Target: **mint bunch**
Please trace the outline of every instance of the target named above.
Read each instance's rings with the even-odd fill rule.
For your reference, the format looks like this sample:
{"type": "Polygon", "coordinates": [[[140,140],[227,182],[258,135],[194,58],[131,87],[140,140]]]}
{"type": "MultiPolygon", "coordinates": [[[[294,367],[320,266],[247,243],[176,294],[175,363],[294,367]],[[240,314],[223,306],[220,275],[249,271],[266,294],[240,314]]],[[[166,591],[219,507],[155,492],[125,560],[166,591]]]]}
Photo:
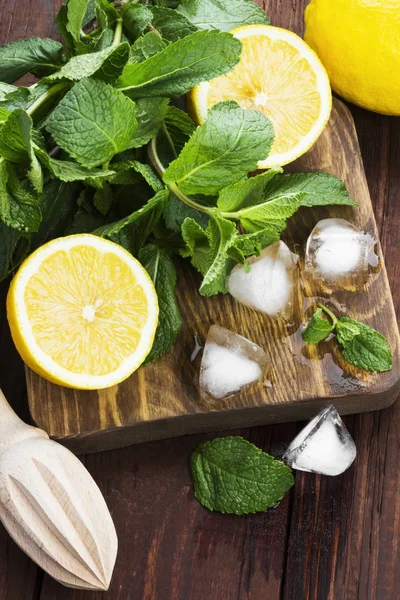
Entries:
{"type": "Polygon", "coordinates": [[[199,445],[193,452],[190,459],[190,463],[195,495],[202,505],[212,511],[241,515],[264,511],[274,506],[281,501],[285,494],[295,483],[290,468],[239,436],[219,438],[199,445]]]}
{"type": "Polygon", "coordinates": [[[159,294],[161,317],[151,359],[157,358],[172,345],[180,328],[180,316],[174,293],[176,274],[171,257],[174,253],[187,257],[204,278],[199,291],[206,296],[226,291],[225,280],[231,268],[278,239],[288,220],[300,207],[330,204],[354,205],[341,181],[325,173],[287,174],[276,168],[253,177],[248,176],[267,155],[275,138],[271,122],[256,110],[244,111],[234,102],[225,102],[213,107],[206,122],[197,129],[188,115],[172,103],[195,85],[231,71],[241,58],[241,42],[227,32],[238,25],[269,22],[265,14],[252,0],[186,0],[181,3],[172,0],[113,3],[106,0],[67,0],[57,15],[57,25],[64,43],[37,37],[0,46],[0,280],[10,275],[30,252],[53,237],[75,233],[93,233],[122,245],[146,265],[159,294]],[[41,79],[29,87],[13,85],[15,81],[29,72],[41,79]]]}
{"type": "Polygon", "coordinates": [[[341,349],[343,356],[347,362],[359,368],[372,372],[384,372],[392,369],[392,352],[384,336],[374,329],[352,318],[344,316],[337,320],[334,314],[323,305],[319,306],[302,334],[303,340],[309,344],[316,344],[324,340],[332,333],[336,333],[336,338],[341,349]],[[324,318],[323,313],[327,315],[329,319],[324,318]]]}

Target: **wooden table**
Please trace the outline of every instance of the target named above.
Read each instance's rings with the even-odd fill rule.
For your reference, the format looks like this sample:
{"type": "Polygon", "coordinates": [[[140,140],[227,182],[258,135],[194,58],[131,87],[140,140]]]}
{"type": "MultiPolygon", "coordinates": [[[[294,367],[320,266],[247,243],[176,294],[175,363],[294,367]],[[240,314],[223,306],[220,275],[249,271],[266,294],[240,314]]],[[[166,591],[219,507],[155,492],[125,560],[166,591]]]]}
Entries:
{"type": "MultiPolygon", "coordinates": [[[[96,593],[67,590],[42,573],[13,543],[1,527],[0,532],[0,600],[344,600],[398,600],[400,584],[400,446],[399,441],[400,407],[399,403],[384,411],[346,418],[346,423],[356,442],[358,455],[355,465],[342,476],[333,479],[297,472],[294,489],[275,510],[249,517],[229,517],[207,512],[193,497],[188,468],[188,456],[197,443],[213,436],[198,435],[147,444],[85,457],[84,462],[102,489],[113,516],[119,537],[120,548],[112,585],[108,593],[96,593]]],[[[400,307],[400,119],[379,116],[351,106],[358,133],[397,312],[400,307]]],[[[0,42],[36,35],[53,37],[56,33],[52,22],[61,0],[0,0],[0,42]]],[[[21,416],[27,418],[23,365],[12,345],[4,313],[6,286],[0,286],[0,386],[21,416]]],[[[235,431],[265,450],[275,453],[289,442],[301,425],[291,424],[235,431]]],[[[274,24],[302,33],[302,16],[307,0],[270,0],[263,3],[274,24]]]]}

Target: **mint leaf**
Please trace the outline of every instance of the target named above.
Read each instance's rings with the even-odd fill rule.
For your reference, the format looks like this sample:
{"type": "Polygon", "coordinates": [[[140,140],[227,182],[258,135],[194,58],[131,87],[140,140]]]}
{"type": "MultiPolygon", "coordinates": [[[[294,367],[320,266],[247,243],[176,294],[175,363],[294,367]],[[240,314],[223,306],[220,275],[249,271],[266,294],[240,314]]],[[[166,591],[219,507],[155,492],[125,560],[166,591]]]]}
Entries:
{"type": "Polygon", "coordinates": [[[42,76],[51,73],[59,68],[63,63],[62,53],[63,49],[61,44],[51,39],[29,38],[30,39],[20,40],[6,44],[0,47],[0,80],[7,83],[12,83],[29,72],[38,76],[42,76]]]}
{"type": "Polygon", "coordinates": [[[284,195],[296,193],[303,193],[302,206],[340,205],[357,205],[357,203],[349,197],[347,190],[343,182],[339,179],[325,172],[318,172],[316,173],[303,173],[277,174],[272,180],[266,188],[264,192],[266,196],[284,195]]]}
{"type": "Polygon", "coordinates": [[[186,0],[176,9],[197,27],[201,29],[218,29],[222,31],[230,31],[235,28],[243,25],[264,24],[269,24],[270,20],[262,9],[252,0],[186,0]]]}
{"type": "Polygon", "coordinates": [[[157,193],[148,201],[146,205],[132,213],[126,217],[108,225],[105,225],[93,231],[94,235],[108,238],[118,243],[118,236],[123,229],[129,228],[130,232],[131,246],[129,249],[132,254],[136,255],[158,222],[161,217],[168,198],[168,191],[164,189],[157,193]]]}
{"type": "Polygon", "coordinates": [[[220,210],[230,212],[251,205],[258,204],[263,198],[266,186],[275,175],[282,172],[280,167],[268,170],[256,176],[248,178],[225,187],[221,190],[218,198],[217,205],[220,210]]]}
{"type": "Polygon", "coordinates": [[[153,15],[152,25],[162,36],[166,40],[173,42],[190,34],[195,32],[199,29],[194,25],[182,14],[175,10],[159,6],[154,6],[150,8],[153,15]]]}
{"type": "Polygon", "coordinates": [[[176,160],[171,163],[164,174],[164,182],[169,183],[176,183],[184,194],[195,194],[214,195],[219,193],[222,188],[236,182],[247,175],[249,171],[256,169],[258,161],[264,159],[269,153],[274,137],[272,123],[258,111],[241,109],[235,101],[227,101],[214,105],[208,114],[208,118],[202,126],[198,127],[176,160]]]}
{"type": "Polygon", "coordinates": [[[258,231],[253,233],[239,235],[235,240],[234,247],[239,250],[244,257],[250,256],[254,254],[258,254],[266,247],[279,240],[280,236],[276,229],[271,226],[268,226],[258,231]]]}
{"type": "Polygon", "coordinates": [[[256,223],[258,227],[262,224],[264,226],[274,221],[281,222],[292,216],[300,207],[304,195],[300,192],[285,195],[267,198],[266,200],[258,204],[241,209],[237,212],[231,213],[235,218],[239,218],[241,223],[247,231],[251,223],[256,223]]]}
{"type": "Polygon", "coordinates": [[[67,93],[47,119],[46,128],[52,135],[57,144],[80,163],[89,168],[108,162],[114,155],[123,151],[127,148],[137,126],[134,103],[120,92],[102,81],[91,79],[84,79],[79,82],[67,93]]]}
{"type": "Polygon", "coordinates": [[[131,46],[129,64],[134,64],[141,63],[165,49],[167,47],[167,43],[155,32],[151,31],[141,37],[131,46]]]}
{"type": "Polygon", "coordinates": [[[209,217],[205,214],[195,210],[182,203],[177,197],[171,194],[168,202],[164,210],[164,217],[167,228],[175,232],[180,232],[183,224],[186,218],[190,218],[197,222],[204,230],[207,226],[209,217]]]}
{"type": "Polygon", "coordinates": [[[89,0],[68,0],[66,4],[66,12],[64,25],[66,30],[72,39],[72,42],[77,52],[82,53],[86,52],[85,46],[81,41],[81,33],[84,19],[88,5],[89,0]]]}
{"type": "Polygon", "coordinates": [[[174,343],[181,327],[181,317],[174,290],[176,285],[176,271],[173,262],[165,250],[152,244],[148,244],[141,249],[138,256],[139,260],[142,264],[149,274],[153,282],[157,293],[159,305],[159,321],[152,349],[144,364],[148,364],[152,362],[168,351],[174,343]]]}
{"type": "Polygon", "coordinates": [[[127,65],[117,83],[118,87],[127,93],[133,98],[140,97],[178,97],[184,94],[201,81],[208,80],[228,72],[239,62],[241,51],[241,42],[228,33],[222,33],[215,31],[203,31],[194,33],[184,38],[170,44],[160,52],[141,63],[127,65]]]}
{"type": "Polygon", "coordinates": [[[77,204],[76,200],[81,188],[80,183],[64,183],[55,179],[51,179],[45,183],[43,191],[40,197],[40,207],[42,218],[38,231],[32,234],[31,243],[31,250],[34,250],[52,239],[65,235],[72,221],[74,215],[77,209],[77,204]]]}
{"type": "Polygon", "coordinates": [[[212,511],[239,515],[256,513],[273,507],[282,500],[285,494],[295,483],[290,468],[275,459],[239,436],[219,438],[199,445],[191,455],[190,463],[195,495],[202,505],[212,511]]]}
{"type": "Polygon", "coordinates": [[[228,253],[229,248],[234,245],[236,239],[238,234],[234,223],[225,219],[214,216],[209,219],[207,228],[204,230],[193,218],[187,218],[182,225],[182,235],[184,240],[187,245],[187,251],[183,252],[183,256],[190,256],[193,266],[202,274],[204,278],[200,288],[200,294],[207,296],[213,295],[222,292],[226,292],[226,279],[229,272],[234,264],[228,253]]]}
{"type": "Polygon", "coordinates": [[[343,317],[336,323],[336,329],[337,339],[341,347],[343,355],[346,361],[359,368],[374,372],[382,372],[392,370],[392,352],[384,336],[374,329],[354,319],[347,317],[343,317]]]}
{"type": "Polygon", "coordinates": [[[11,262],[12,264],[12,258],[18,242],[21,236],[20,232],[0,222],[0,282],[8,276],[12,269],[11,262]]]}
{"type": "Polygon", "coordinates": [[[100,188],[96,189],[93,199],[93,203],[96,209],[103,215],[107,215],[111,208],[113,201],[113,195],[112,188],[107,182],[103,182],[100,188]]]}
{"type": "Polygon", "coordinates": [[[7,164],[4,159],[0,159],[0,219],[8,226],[18,230],[28,232],[37,231],[39,227],[41,219],[41,213],[38,201],[19,181],[15,172],[10,163],[7,164]]]}
{"type": "Polygon", "coordinates": [[[196,128],[191,118],[184,112],[174,106],[169,106],[165,113],[163,122],[156,139],[153,140],[151,149],[153,154],[157,155],[159,161],[165,169],[180,153],[185,144],[196,128]]]}
{"type": "Polygon", "coordinates": [[[49,171],[58,179],[65,182],[71,182],[81,180],[86,180],[89,178],[106,178],[115,174],[114,170],[108,169],[88,169],[74,162],[70,161],[53,159],[42,149],[35,144],[34,146],[34,150],[39,158],[49,171]]]}
{"type": "Polygon", "coordinates": [[[148,143],[157,133],[163,121],[168,105],[169,100],[165,98],[145,98],[136,100],[136,114],[138,126],[128,144],[128,148],[138,148],[148,143]]]}
{"type": "Polygon", "coordinates": [[[329,322],[326,318],[323,318],[322,314],[323,312],[321,308],[318,308],[312,317],[307,326],[302,333],[302,338],[306,343],[311,344],[316,344],[326,339],[334,330],[335,326],[329,322]]]}
{"type": "Polygon", "coordinates": [[[93,76],[104,81],[109,82],[116,80],[122,72],[124,67],[128,60],[130,52],[129,44],[125,42],[115,47],[109,47],[100,51],[73,57],[58,71],[47,78],[47,81],[66,79],[72,81],[76,81],[88,77],[93,76]]]}
{"type": "Polygon", "coordinates": [[[29,163],[30,167],[27,173],[28,178],[36,192],[41,193],[43,186],[43,176],[41,167],[34,153],[32,144],[33,124],[29,115],[22,109],[16,109],[9,115],[0,131],[0,156],[11,162],[19,164],[29,163]]]}
{"type": "Polygon", "coordinates": [[[16,86],[5,83],[0,81],[0,102],[2,102],[6,97],[8,93],[14,92],[18,89],[16,86]]]}
{"type": "Polygon", "coordinates": [[[140,4],[127,3],[123,6],[120,12],[120,14],[123,20],[123,25],[128,37],[132,38],[133,41],[138,38],[152,21],[153,15],[149,8],[140,4]]]}
{"type": "Polygon", "coordinates": [[[141,163],[138,161],[120,161],[112,164],[112,168],[116,170],[114,171],[121,172],[133,169],[135,172],[140,174],[151,188],[156,192],[165,189],[163,184],[155,172],[153,168],[149,165],[141,163]]]}
{"type": "Polygon", "coordinates": [[[0,131],[0,155],[7,160],[16,163],[28,163],[30,159],[30,149],[31,139],[32,121],[29,115],[22,109],[15,109],[10,115],[0,131]]]}

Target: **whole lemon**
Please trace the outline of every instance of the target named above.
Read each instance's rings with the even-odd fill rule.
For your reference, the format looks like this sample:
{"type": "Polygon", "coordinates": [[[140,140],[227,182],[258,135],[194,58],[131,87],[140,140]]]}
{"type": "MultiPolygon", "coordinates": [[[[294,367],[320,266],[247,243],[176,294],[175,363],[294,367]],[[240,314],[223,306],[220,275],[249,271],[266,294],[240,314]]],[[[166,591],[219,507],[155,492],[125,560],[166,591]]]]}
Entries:
{"type": "Polygon", "coordinates": [[[305,41],[315,50],[325,67],[330,78],[332,88],[340,95],[351,102],[373,111],[391,115],[400,115],[400,0],[311,0],[305,12],[305,41]]]}

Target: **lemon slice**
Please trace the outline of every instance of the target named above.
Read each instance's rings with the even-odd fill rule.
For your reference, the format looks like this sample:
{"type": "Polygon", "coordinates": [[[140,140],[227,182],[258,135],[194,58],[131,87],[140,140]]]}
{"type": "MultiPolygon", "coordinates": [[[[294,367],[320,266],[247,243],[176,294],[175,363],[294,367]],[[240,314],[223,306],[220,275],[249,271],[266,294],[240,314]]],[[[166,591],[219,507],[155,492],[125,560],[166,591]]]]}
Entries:
{"type": "Polygon", "coordinates": [[[240,63],[228,74],[200,84],[189,93],[188,102],[189,111],[198,123],[202,123],[206,118],[208,109],[217,102],[230,99],[235,99],[242,108],[259,110],[272,121],[275,132],[275,139],[270,155],[257,166],[262,169],[283,165],[292,161],[304,153],[312,146],[323,130],[329,118],[332,102],[330,85],[326,71],[316,55],[304,41],[292,32],[280,28],[263,25],[250,25],[234,29],[231,33],[242,42],[243,47],[240,63]]]}
{"type": "Polygon", "coordinates": [[[39,248],[24,261],[13,280],[7,298],[7,314],[13,339],[19,353],[30,368],[52,382],[79,389],[99,389],[114,385],[125,379],[139,367],[151,349],[158,321],[158,300],[152,281],[142,265],[125,250],[116,244],[93,235],[83,234],[56,239],[39,248]]]}

